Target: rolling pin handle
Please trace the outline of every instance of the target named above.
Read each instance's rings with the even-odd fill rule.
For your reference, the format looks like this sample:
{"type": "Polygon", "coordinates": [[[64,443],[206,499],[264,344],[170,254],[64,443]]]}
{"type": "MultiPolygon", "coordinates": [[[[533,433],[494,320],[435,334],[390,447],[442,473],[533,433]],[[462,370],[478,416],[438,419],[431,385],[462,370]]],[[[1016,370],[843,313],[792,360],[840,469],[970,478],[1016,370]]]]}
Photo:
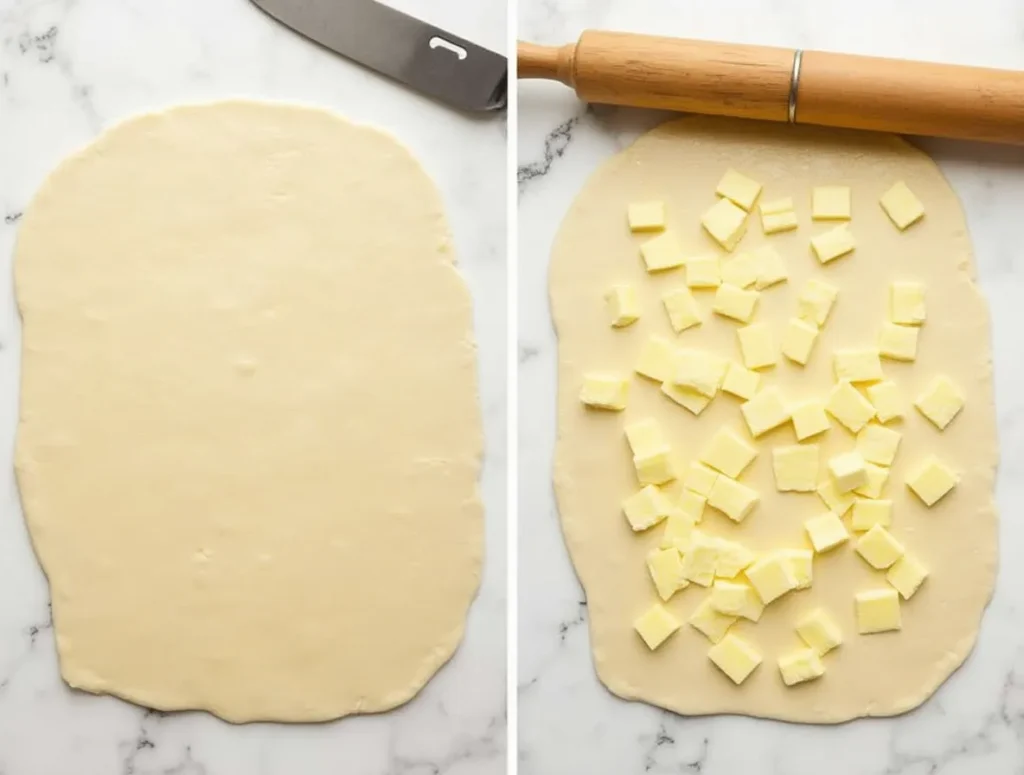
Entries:
{"type": "Polygon", "coordinates": [[[519,42],[517,54],[518,79],[545,79],[556,80],[570,87],[575,88],[574,68],[575,64],[576,44],[568,44],[558,47],[519,42]]]}

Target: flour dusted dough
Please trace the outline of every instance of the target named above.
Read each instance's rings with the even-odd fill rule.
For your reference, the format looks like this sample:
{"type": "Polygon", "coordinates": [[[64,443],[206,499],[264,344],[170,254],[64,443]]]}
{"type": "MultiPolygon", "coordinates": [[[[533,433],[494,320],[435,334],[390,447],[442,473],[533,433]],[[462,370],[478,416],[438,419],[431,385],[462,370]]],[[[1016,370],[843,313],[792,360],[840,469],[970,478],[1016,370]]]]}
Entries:
{"type": "MultiPolygon", "coordinates": [[[[614,693],[688,714],[739,713],[807,722],[836,722],[856,717],[894,715],[919,705],[961,664],[972,647],[994,582],[997,545],[993,484],[997,456],[987,305],[976,286],[969,239],[958,200],[933,162],[898,138],[704,119],[683,119],[658,128],[600,167],[576,199],[558,235],[550,272],[552,306],[559,339],[558,441],[554,474],[564,533],[588,600],[593,653],[600,678],[614,693]],[[735,398],[720,395],[698,419],[664,398],[656,385],[636,377],[623,413],[586,412],[577,399],[582,372],[589,370],[630,372],[641,344],[652,334],[674,336],[660,306],[660,293],[686,282],[679,270],[648,276],[624,220],[631,201],[665,198],[669,224],[691,256],[715,249],[698,224],[725,169],[734,168],[764,184],[765,198],[793,196],[800,222],[798,231],[765,238],[755,222],[739,248],[746,251],[767,241],[785,256],[790,273],[789,282],[762,293],[755,321],[768,322],[780,333],[796,309],[796,295],[810,275],[838,286],[840,295],[806,368],[783,361],[764,377],[790,400],[823,399],[831,382],[831,352],[837,347],[871,346],[887,316],[889,282],[902,279],[925,283],[929,313],[916,364],[885,362],[884,371],[912,399],[938,374],[946,374],[966,392],[963,413],[941,434],[913,410],[898,427],[904,435],[888,490],[894,502],[892,531],[933,573],[911,601],[903,603],[903,632],[866,637],[855,634],[854,593],[886,584],[847,546],[815,559],[815,584],[770,605],[759,623],[741,622],[732,631],[757,645],[766,663],[737,688],[707,660],[708,640],[688,625],[652,654],[632,630],[631,622],[658,598],[643,565],[647,552],[658,544],[660,529],[634,536],[617,504],[637,488],[622,425],[653,416],[664,426],[681,464],[693,459],[712,433],[724,425],[745,434],[735,398]],[[793,629],[801,616],[822,604],[842,628],[846,642],[825,658],[827,673],[822,679],[793,689],[784,686],[774,660],[802,645],[793,629]],[[851,185],[856,252],[823,268],[809,251],[808,238],[830,227],[811,223],[809,197],[813,185],[851,185]],[[904,487],[904,478],[925,456],[933,452],[963,475],[958,488],[929,511],[904,487]],[[879,196],[897,180],[905,180],[926,206],[925,220],[900,234],[878,206],[879,196]],[[600,297],[606,287],[634,283],[645,314],[630,329],[611,330],[600,297]]],[[[702,526],[760,551],[804,544],[802,521],[825,510],[816,495],[777,493],[772,479],[771,447],[795,443],[789,425],[757,440],[760,455],[743,477],[763,498],[760,506],[740,527],[709,511],[702,526]]],[[[680,334],[676,341],[737,357],[735,323],[709,316],[701,327],[680,334]]],[[[667,607],[685,621],[705,593],[692,587],[676,594],[667,607]]],[[[836,423],[821,440],[823,457],[853,445],[853,437],[836,423]]],[[[700,306],[710,309],[711,295],[695,291],[700,306]]]]}
{"type": "Polygon", "coordinates": [[[483,516],[475,489],[482,448],[469,294],[456,270],[438,192],[410,154],[388,136],[318,110],[240,102],[173,109],[121,123],[53,172],[24,216],[15,257],[17,296],[24,322],[23,380],[15,466],[34,547],[49,579],[62,675],[75,688],[116,695],[159,709],[203,708],[234,722],[257,720],[311,721],[389,709],[410,699],[455,651],[479,580],[483,516]]]}

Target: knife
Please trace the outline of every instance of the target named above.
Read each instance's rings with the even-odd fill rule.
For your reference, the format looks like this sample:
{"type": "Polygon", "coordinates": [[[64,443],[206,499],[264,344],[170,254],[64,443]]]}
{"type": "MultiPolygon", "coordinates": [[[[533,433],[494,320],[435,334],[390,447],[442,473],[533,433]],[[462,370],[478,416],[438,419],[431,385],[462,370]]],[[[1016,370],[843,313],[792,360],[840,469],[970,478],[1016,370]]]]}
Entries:
{"type": "Polygon", "coordinates": [[[507,100],[507,61],[505,57],[374,0],[251,0],[256,6],[273,18],[313,41],[437,100],[464,111],[490,111],[504,107],[507,100]]]}

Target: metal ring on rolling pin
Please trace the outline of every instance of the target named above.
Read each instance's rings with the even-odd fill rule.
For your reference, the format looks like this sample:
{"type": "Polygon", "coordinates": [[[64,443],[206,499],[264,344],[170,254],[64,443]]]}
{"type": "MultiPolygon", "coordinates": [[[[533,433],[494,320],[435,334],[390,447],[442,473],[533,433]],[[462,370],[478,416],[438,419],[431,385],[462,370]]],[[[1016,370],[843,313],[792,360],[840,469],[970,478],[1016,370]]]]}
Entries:
{"type": "Polygon", "coordinates": [[[797,48],[794,53],[788,104],[788,123],[796,123],[796,119],[798,92],[803,50],[797,48]]]}

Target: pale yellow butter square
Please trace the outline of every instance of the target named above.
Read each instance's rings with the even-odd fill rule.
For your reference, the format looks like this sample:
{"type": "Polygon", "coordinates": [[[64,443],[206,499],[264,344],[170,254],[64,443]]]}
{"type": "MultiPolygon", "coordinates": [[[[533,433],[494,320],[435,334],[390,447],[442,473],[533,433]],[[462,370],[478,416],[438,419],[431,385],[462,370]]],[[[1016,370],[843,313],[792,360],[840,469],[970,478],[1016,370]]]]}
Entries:
{"type": "Polygon", "coordinates": [[[655,604],[634,621],[634,627],[650,650],[655,650],[670,636],[678,630],[681,624],[662,604],[655,604]]]}
{"type": "Polygon", "coordinates": [[[772,450],[773,460],[773,469],[777,489],[781,492],[814,492],[817,486],[819,474],[819,448],[817,444],[800,444],[787,446],[776,447],[772,450]]]}
{"type": "Polygon", "coordinates": [[[647,201],[645,202],[637,202],[629,204],[627,210],[627,218],[630,230],[634,232],[640,232],[659,231],[664,229],[666,224],[666,209],[663,201],[647,201]]]}
{"type": "Polygon", "coordinates": [[[760,653],[748,642],[734,635],[728,634],[723,640],[711,648],[708,653],[709,659],[737,685],[742,684],[761,663],[763,659],[760,653]]]}
{"type": "Polygon", "coordinates": [[[708,234],[726,250],[730,252],[735,248],[747,231],[747,212],[728,199],[721,198],[701,216],[701,224],[708,234]]]}
{"type": "Polygon", "coordinates": [[[594,374],[584,374],[584,381],[580,394],[580,400],[584,405],[596,409],[619,411],[625,409],[628,400],[629,384],[628,379],[612,375],[594,374]]]}
{"type": "Polygon", "coordinates": [[[605,295],[605,300],[611,319],[611,326],[618,328],[629,326],[640,317],[641,311],[635,288],[629,285],[617,285],[610,288],[605,295]]]}
{"type": "Polygon", "coordinates": [[[855,594],[855,598],[858,629],[860,634],[871,634],[901,629],[901,613],[898,593],[893,588],[883,590],[871,590],[855,594]]]}
{"type": "Polygon", "coordinates": [[[775,343],[770,326],[765,323],[756,323],[737,329],[737,335],[744,364],[748,369],[760,369],[775,365],[778,357],[775,343]]]}
{"type": "Polygon", "coordinates": [[[782,352],[790,360],[801,365],[806,365],[818,335],[818,330],[816,326],[798,318],[792,318],[788,323],[782,341],[782,352]]]}
{"type": "Polygon", "coordinates": [[[685,257],[681,246],[673,233],[668,230],[641,244],[640,249],[641,256],[644,261],[647,271],[651,273],[672,269],[684,265],[685,257]]]}
{"type": "Polygon", "coordinates": [[[898,181],[880,197],[880,205],[893,223],[901,231],[905,230],[918,221],[924,216],[925,212],[923,204],[903,181],[898,181]]]}
{"type": "Polygon", "coordinates": [[[716,194],[731,201],[746,211],[751,210],[760,194],[762,187],[760,183],[733,169],[728,169],[716,187],[716,194]]]}
{"type": "Polygon", "coordinates": [[[812,192],[812,220],[850,220],[852,214],[851,191],[849,186],[835,185],[813,187],[812,192]]]}
{"type": "Polygon", "coordinates": [[[703,319],[698,304],[690,291],[686,288],[678,288],[665,292],[662,296],[662,301],[670,322],[671,326],[676,333],[680,333],[693,327],[701,324],[703,319]]]}
{"type": "Polygon", "coordinates": [[[741,413],[752,435],[756,438],[788,421],[790,417],[789,409],[779,393],[778,388],[770,387],[759,391],[753,398],[741,405],[741,413]]]}

